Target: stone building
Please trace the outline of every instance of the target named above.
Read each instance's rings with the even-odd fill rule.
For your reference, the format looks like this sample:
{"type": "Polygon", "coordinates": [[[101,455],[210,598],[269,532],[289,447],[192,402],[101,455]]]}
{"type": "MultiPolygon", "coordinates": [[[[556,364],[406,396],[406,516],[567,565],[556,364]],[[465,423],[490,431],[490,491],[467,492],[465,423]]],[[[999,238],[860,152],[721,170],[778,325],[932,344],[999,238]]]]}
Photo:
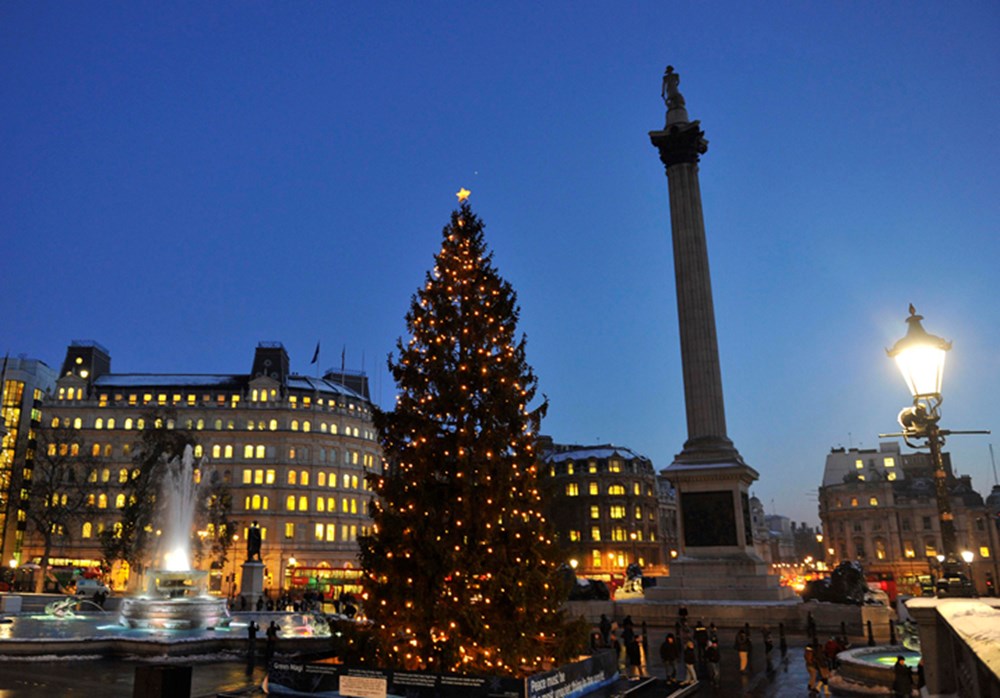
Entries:
{"type": "MultiPolygon", "coordinates": [[[[128,478],[134,443],[151,409],[171,415],[162,428],[189,430],[197,444],[194,454],[199,461],[196,479],[214,470],[230,488],[239,535],[225,569],[212,569],[211,586],[220,593],[231,593],[239,577],[238,565],[246,558],[245,533],[252,521],[258,521],[262,532],[262,555],[266,568],[266,587],[273,591],[288,587],[317,589],[326,592],[355,591],[358,571],[356,538],[366,531],[369,494],[365,475],[382,468],[366,375],[329,370],[320,378],[291,373],[288,355],[281,343],[259,343],[249,373],[213,374],[112,373],[110,353],[95,342],[72,342],[51,395],[45,404],[43,419],[46,426],[70,428],[99,463],[92,476],[94,498],[74,535],[61,538],[52,563],[88,567],[100,559],[99,533],[114,524],[125,499],[119,484],[128,478]]],[[[28,538],[23,554],[26,561],[39,554],[38,541],[28,538]]]]}
{"type": "MultiPolygon", "coordinates": [[[[940,571],[937,557],[942,547],[934,483],[934,469],[929,455],[924,453],[901,453],[898,442],[882,442],[878,449],[834,448],[827,457],[823,483],[819,490],[819,511],[825,538],[827,562],[831,567],[845,560],[857,560],[863,563],[870,581],[882,580],[902,593],[919,594],[922,587],[928,588],[940,571]]],[[[943,457],[955,520],[958,550],[972,552],[973,560],[967,569],[980,593],[991,593],[1000,573],[996,558],[999,539],[990,509],[979,494],[972,490],[970,476],[955,477],[952,470],[950,454],[944,452],[943,457]]]]}
{"type": "Polygon", "coordinates": [[[661,503],[657,478],[650,460],[628,449],[608,444],[591,446],[555,444],[546,436],[538,444],[548,491],[547,509],[561,545],[571,563],[575,562],[578,575],[608,581],[621,581],[629,563],[636,562],[647,571],[664,569],[664,542],[660,522],[661,503]]]}

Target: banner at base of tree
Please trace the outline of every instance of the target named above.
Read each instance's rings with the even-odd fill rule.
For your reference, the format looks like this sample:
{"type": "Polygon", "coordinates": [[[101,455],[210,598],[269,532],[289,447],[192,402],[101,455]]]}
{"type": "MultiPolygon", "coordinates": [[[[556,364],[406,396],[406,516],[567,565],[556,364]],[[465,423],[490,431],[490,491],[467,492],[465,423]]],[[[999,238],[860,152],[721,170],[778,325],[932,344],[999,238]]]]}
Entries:
{"type": "Polygon", "coordinates": [[[319,662],[313,663],[301,663],[274,661],[270,666],[267,678],[268,691],[272,695],[308,695],[320,698],[348,695],[340,693],[342,676],[385,680],[386,696],[405,696],[409,698],[525,698],[525,681],[513,678],[472,676],[434,673],[355,668],[319,662]]]}
{"type": "Polygon", "coordinates": [[[581,660],[563,665],[554,670],[533,675],[526,679],[526,698],[579,698],[614,683],[619,677],[616,657],[611,650],[603,650],[581,660]]]}

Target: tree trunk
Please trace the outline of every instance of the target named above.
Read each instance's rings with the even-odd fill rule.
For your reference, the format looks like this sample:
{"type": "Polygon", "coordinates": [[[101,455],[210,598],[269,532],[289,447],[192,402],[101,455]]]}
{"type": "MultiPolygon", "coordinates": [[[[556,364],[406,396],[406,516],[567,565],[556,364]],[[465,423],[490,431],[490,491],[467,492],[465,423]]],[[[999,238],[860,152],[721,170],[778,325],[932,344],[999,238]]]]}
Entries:
{"type": "Polygon", "coordinates": [[[38,577],[35,582],[35,593],[42,593],[44,590],[44,585],[47,574],[52,543],[52,534],[50,533],[43,536],[44,543],[43,552],[39,564],[38,577]]]}

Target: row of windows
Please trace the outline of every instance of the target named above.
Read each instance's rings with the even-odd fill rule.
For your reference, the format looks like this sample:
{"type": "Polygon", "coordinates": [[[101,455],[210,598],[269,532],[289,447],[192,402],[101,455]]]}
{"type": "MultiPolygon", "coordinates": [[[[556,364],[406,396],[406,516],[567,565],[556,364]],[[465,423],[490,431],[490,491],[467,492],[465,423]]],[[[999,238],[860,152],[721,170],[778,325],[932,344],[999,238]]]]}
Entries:
{"type": "Polygon", "coordinates": [[[601,472],[615,473],[630,472],[643,472],[647,470],[638,462],[612,458],[605,463],[594,460],[583,463],[577,464],[572,461],[567,461],[559,465],[550,465],[550,475],[554,477],[558,474],[572,475],[576,473],[578,469],[582,473],[595,474],[601,472]]]}
{"type": "MultiPolygon", "coordinates": [[[[615,483],[608,486],[607,490],[607,494],[613,496],[623,496],[627,494],[626,487],[619,483],[615,483]]],[[[566,496],[578,496],[580,492],[579,483],[567,483],[565,490],[566,496]]],[[[588,494],[594,496],[600,495],[598,482],[588,482],[588,494]]],[[[642,487],[640,482],[634,482],[632,489],[633,496],[642,496],[642,487]]],[[[647,491],[647,496],[652,496],[651,491],[647,491]]]]}
{"type": "MultiPolygon", "coordinates": [[[[308,495],[288,495],[285,504],[285,510],[291,512],[310,512],[310,499],[308,495]]],[[[269,496],[260,494],[245,495],[244,502],[244,509],[248,511],[269,510],[270,506],[269,496]]],[[[315,496],[313,510],[320,513],[337,513],[337,498],[332,496],[315,496]]],[[[363,506],[359,508],[358,499],[354,497],[342,497],[340,501],[340,513],[347,514],[358,514],[363,506]]],[[[119,495],[120,499],[125,495],[119,495]]]]}
{"type": "MultiPolygon", "coordinates": [[[[269,420],[249,420],[239,423],[249,431],[278,431],[280,422],[273,418],[269,420]]],[[[376,435],[373,429],[362,429],[347,424],[343,428],[343,435],[368,440],[375,440],[376,435]]],[[[61,426],[69,428],[80,429],[84,428],[83,418],[53,417],[50,422],[50,426],[56,428],[61,426]]],[[[118,423],[114,417],[105,418],[98,417],[94,419],[92,428],[96,430],[114,430],[118,423]]],[[[292,419],[288,424],[288,429],[292,431],[313,432],[313,423],[309,420],[292,419]]],[[[122,420],[122,430],[145,429],[145,419],[128,417],[122,420]]],[[[320,433],[336,435],[341,434],[341,427],[335,423],[319,422],[317,428],[320,433]]],[[[204,418],[182,420],[186,430],[204,430],[207,422],[204,418]]],[[[237,425],[236,420],[215,419],[213,423],[215,430],[234,430],[237,425]]],[[[176,420],[169,418],[165,420],[156,420],[155,426],[159,428],[176,429],[176,420]]]]}
{"type": "MultiPolygon", "coordinates": [[[[867,559],[866,539],[859,537],[851,539],[855,552],[855,558],[862,560],[867,559]]],[[[873,542],[874,555],[877,560],[883,560],[887,559],[886,541],[877,537],[873,542]]],[[[922,543],[923,557],[934,559],[937,555],[937,548],[935,539],[928,539],[922,543]]],[[[912,559],[916,558],[915,542],[911,540],[903,540],[903,553],[905,558],[912,559]]],[[[988,546],[979,546],[979,556],[984,559],[990,558],[991,552],[988,546]]],[[[846,543],[841,543],[841,558],[850,559],[846,543]]],[[[922,545],[918,540],[917,545],[922,545]]]]}
{"type": "MultiPolygon", "coordinates": [[[[602,568],[606,559],[609,567],[625,568],[632,558],[623,551],[603,553],[600,549],[593,549],[591,555],[592,555],[591,564],[593,568],[602,568]]],[[[645,566],[645,559],[641,556],[636,559],[640,567],[645,566]]]]}
{"type": "MultiPolygon", "coordinates": [[[[246,444],[241,447],[244,460],[254,460],[275,459],[277,451],[276,446],[266,446],[262,444],[246,444]]],[[[80,445],[75,443],[50,443],[47,448],[48,456],[78,456],[80,452],[80,445]]],[[[363,454],[357,451],[346,450],[344,464],[354,465],[363,464],[364,467],[373,468],[375,463],[375,456],[371,454],[363,454]]],[[[211,448],[212,459],[232,459],[240,446],[231,444],[214,444],[211,448]]],[[[113,445],[109,443],[94,443],[89,450],[92,457],[113,457],[113,445]]],[[[309,461],[309,449],[305,447],[290,447],[287,453],[289,461],[309,461]]],[[[337,449],[318,448],[317,452],[319,463],[337,463],[338,457],[337,449]]],[[[193,447],[194,458],[203,458],[205,450],[201,443],[193,447]]],[[[131,454],[131,444],[122,444],[121,449],[121,457],[128,459],[131,454]]]]}
{"type": "MultiPolygon", "coordinates": [[[[103,408],[111,404],[126,404],[132,406],[154,404],[162,406],[185,404],[189,406],[216,404],[222,406],[228,404],[234,408],[238,406],[242,398],[240,393],[223,393],[211,394],[150,393],[116,393],[112,402],[108,393],[99,393],[98,398],[98,405],[103,408]]],[[[346,400],[338,404],[336,400],[319,397],[316,401],[316,406],[331,409],[343,408],[363,414],[368,414],[368,408],[353,401],[346,400]]],[[[250,401],[255,402],[277,402],[279,397],[276,390],[252,389],[250,393],[250,401]]],[[[56,395],[59,400],[81,401],[84,397],[82,387],[60,387],[56,395]]],[[[313,407],[312,396],[303,396],[289,395],[287,405],[295,410],[300,406],[307,409],[313,407]]],[[[88,375],[86,370],[82,370],[79,375],[85,379],[88,375]]]]}
{"type": "MultiPolygon", "coordinates": [[[[608,507],[608,516],[612,519],[624,519],[627,515],[627,507],[622,504],[613,504],[608,507]]],[[[590,519],[601,519],[601,507],[598,505],[591,505],[590,510],[590,519]]],[[[642,505],[634,505],[633,510],[634,518],[638,520],[642,518],[642,505]]],[[[650,519],[653,519],[653,512],[650,512],[650,519]]]]}
{"type": "MultiPolygon", "coordinates": [[[[639,542],[643,542],[644,538],[644,534],[642,530],[628,531],[624,528],[619,526],[611,527],[609,540],[616,542],[624,542],[632,540],[639,542]]],[[[591,526],[589,541],[598,542],[602,541],[602,532],[600,527],[596,526],[591,526]]],[[[573,529],[569,531],[569,540],[573,542],[578,542],[582,541],[582,531],[578,529],[573,529]]],[[[654,531],[649,531],[649,542],[655,542],[656,536],[654,531]]]]}
{"type": "MultiPolygon", "coordinates": [[[[885,468],[895,468],[895,461],[894,457],[883,457],[883,464],[885,468]]],[[[856,469],[861,470],[864,468],[864,461],[861,459],[857,459],[855,462],[856,469]]],[[[871,461],[871,465],[874,466],[874,461],[871,461]]]]}
{"type": "MultiPolygon", "coordinates": [[[[276,480],[276,469],[254,469],[248,468],[243,470],[242,479],[243,484],[274,484],[276,480]]],[[[342,473],[340,479],[340,487],[344,489],[360,489],[367,490],[367,482],[356,474],[342,473]]],[[[293,469],[289,469],[286,474],[286,485],[310,486],[310,472],[306,470],[297,471],[293,469]]],[[[317,487],[338,487],[338,478],[336,472],[319,471],[316,475],[317,487]]]]}

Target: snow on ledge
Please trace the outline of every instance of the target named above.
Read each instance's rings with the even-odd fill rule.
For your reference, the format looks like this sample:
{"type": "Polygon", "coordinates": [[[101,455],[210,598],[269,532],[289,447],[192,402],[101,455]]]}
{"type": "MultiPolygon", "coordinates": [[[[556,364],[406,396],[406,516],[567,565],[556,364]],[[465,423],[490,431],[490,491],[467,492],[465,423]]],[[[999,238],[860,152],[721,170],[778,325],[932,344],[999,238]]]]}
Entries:
{"type": "Polygon", "coordinates": [[[941,617],[968,646],[971,650],[996,676],[1000,676],[1000,599],[949,599],[915,598],[907,601],[907,608],[936,608],[941,617]]]}

